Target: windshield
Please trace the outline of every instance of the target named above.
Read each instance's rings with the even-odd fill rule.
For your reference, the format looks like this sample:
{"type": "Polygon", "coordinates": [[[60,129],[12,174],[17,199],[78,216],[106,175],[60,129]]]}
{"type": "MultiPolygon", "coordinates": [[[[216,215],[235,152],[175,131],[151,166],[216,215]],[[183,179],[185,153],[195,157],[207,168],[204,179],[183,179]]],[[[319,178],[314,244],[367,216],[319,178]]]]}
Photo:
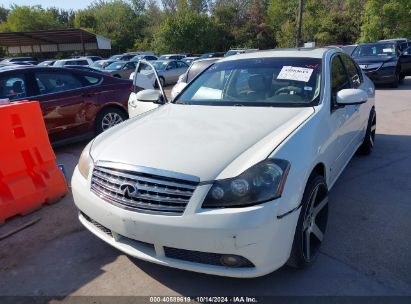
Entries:
{"type": "Polygon", "coordinates": [[[104,69],[111,70],[118,70],[122,69],[125,64],[123,63],[121,63],[115,62],[110,64],[104,69]]]}
{"type": "Polygon", "coordinates": [[[122,55],[114,55],[110,57],[109,60],[120,60],[122,57],[122,55]]]}
{"type": "Polygon", "coordinates": [[[395,56],[396,54],[395,47],[394,43],[378,43],[374,44],[371,44],[359,45],[354,51],[352,55],[354,57],[358,57],[379,56],[395,56]]]}
{"type": "Polygon", "coordinates": [[[135,62],[138,61],[145,59],[143,58],[145,57],[141,55],[137,55],[139,56],[136,56],[130,59],[132,60],[129,60],[135,62]]]}
{"type": "Polygon", "coordinates": [[[103,68],[103,66],[104,62],[102,61],[98,61],[94,62],[91,66],[93,68],[99,68],[97,69],[103,68]]]}
{"type": "Polygon", "coordinates": [[[157,71],[164,71],[166,69],[167,63],[168,62],[160,61],[154,61],[156,62],[152,62],[152,64],[157,71]]]}
{"type": "Polygon", "coordinates": [[[163,55],[158,58],[160,60],[167,60],[171,58],[173,56],[171,55],[163,55]]]}
{"type": "Polygon", "coordinates": [[[319,98],[321,82],[321,59],[311,58],[259,58],[257,59],[243,59],[216,63],[194,80],[191,83],[175,102],[176,103],[197,105],[234,106],[311,106],[317,103],[319,98]]]}

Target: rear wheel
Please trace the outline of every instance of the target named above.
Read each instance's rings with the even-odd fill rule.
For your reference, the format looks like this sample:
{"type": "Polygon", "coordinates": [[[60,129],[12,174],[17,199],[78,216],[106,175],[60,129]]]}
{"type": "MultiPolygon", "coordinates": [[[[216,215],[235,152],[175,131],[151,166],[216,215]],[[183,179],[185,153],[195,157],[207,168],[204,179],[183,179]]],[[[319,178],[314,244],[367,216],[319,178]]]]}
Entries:
{"type": "Polygon", "coordinates": [[[302,205],[299,218],[296,229],[291,254],[287,264],[296,268],[302,269],[312,264],[318,256],[320,247],[324,238],[324,235],[326,231],[328,216],[328,189],[324,177],[316,174],[312,174],[308,182],[303,195],[302,205]]]}
{"type": "Polygon", "coordinates": [[[370,155],[374,147],[376,130],[376,113],[374,109],[370,114],[365,137],[363,142],[361,146],[359,147],[358,152],[359,154],[364,155],[370,155]]]}
{"type": "Polygon", "coordinates": [[[127,114],[124,110],[116,108],[110,107],[102,110],[97,116],[95,122],[95,128],[96,134],[99,134],[116,125],[122,122],[128,118],[127,114]]]}
{"type": "Polygon", "coordinates": [[[159,79],[161,87],[163,87],[164,89],[165,83],[165,79],[164,78],[160,76],[159,79]]]}

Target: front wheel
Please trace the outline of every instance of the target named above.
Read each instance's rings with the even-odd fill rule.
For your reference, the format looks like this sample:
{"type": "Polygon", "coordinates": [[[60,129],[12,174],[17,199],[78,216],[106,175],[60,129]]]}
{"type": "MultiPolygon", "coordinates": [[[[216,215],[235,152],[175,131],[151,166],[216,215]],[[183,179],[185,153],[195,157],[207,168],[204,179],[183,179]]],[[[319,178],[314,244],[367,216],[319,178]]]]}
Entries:
{"type": "Polygon", "coordinates": [[[165,79],[163,77],[159,77],[159,79],[161,87],[163,87],[164,89],[165,85],[165,79]]]}
{"type": "Polygon", "coordinates": [[[102,110],[97,116],[95,122],[95,128],[96,134],[99,134],[116,125],[124,121],[128,118],[128,116],[125,111],[122,110],[117,108],[110,107],[102,110]]]}
{"type": "Polygon", "coordinates": [[[366,133],[364,140],[362,144],[359,148],[358,150],[358,154],[365,155],[370,155],[374,147],[376,130],[376,114],[375,110],[372,110],[369,117],[366,133]]]}
{"type": "Polygon", "coordinates": [[[293,267],[301,269],[313,264],[318,255],[326,230],[328,217],[328,190],[325,179],[321,175],[312,174],[308,181],[306,188],[303,195],[302,205],[295,233],[291,254],[287,264],[293,267]]]}
{"type": "Polygon", "coordinates": [[[394,79],[392,83],[391,82],[391,87],[393,88],[397,88],[399,86],[400,80],[400,73],[398,72],[396,72],[394,76],[394,79]]]}

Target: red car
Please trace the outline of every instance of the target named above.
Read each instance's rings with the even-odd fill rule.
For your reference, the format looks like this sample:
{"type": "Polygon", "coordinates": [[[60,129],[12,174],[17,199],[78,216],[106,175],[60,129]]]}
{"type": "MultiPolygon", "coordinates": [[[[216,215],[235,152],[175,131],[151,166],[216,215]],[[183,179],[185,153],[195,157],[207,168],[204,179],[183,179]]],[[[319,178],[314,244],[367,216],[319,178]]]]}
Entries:
{"type": "Polygon", "coordinates": [[[127,107],[128,98],[132,90],[132,82],[95,72],[65,68],[47,67],[8,67],[0,68],[0,99],[7,99],[11,101],[26,100],[39,100],[50,141],[55,145],[89,138],[123,121],[128,118],[127,107]]]}

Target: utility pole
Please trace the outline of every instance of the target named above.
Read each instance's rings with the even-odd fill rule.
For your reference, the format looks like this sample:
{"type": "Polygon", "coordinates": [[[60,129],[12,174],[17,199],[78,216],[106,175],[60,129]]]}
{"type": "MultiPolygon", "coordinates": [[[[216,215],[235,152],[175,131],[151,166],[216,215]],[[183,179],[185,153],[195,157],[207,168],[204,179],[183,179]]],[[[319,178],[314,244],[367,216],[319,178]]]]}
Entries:
{"type": "Polygon", "coordinates": [[[297,20],[297,27],[296,44],[296,48],[298,48],[300,46],[301,42],[301,33],[302,23],[303,5],[303,0],[299,0],[299,4],[297,20]]]}

